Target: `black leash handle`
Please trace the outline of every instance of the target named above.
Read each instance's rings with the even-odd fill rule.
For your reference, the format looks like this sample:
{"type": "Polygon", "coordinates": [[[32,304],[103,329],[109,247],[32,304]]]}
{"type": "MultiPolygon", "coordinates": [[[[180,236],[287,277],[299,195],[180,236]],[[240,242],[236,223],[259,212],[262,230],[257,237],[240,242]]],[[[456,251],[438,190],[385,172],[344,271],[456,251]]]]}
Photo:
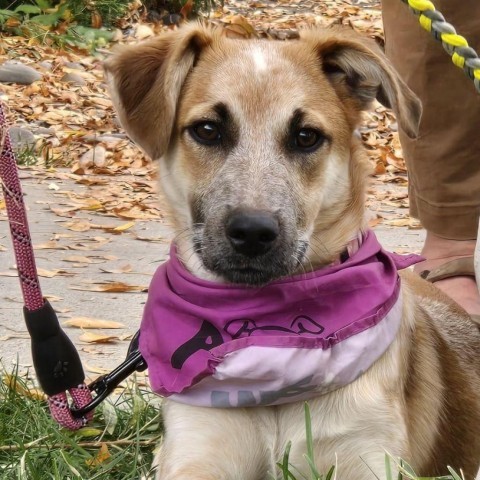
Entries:
{"type": "Polygon", "coordinates": [[[31,338],[31,348],[34,367],[40,385],[44,392],[49,396],[58,394],[83,383],[85,379],[84,373],[79,355],[72,342],[61,328],[56,314],[49,302],[45,301],[43,307],[32,311],[24,307],[24,316],[27,328],[31,338]]]}

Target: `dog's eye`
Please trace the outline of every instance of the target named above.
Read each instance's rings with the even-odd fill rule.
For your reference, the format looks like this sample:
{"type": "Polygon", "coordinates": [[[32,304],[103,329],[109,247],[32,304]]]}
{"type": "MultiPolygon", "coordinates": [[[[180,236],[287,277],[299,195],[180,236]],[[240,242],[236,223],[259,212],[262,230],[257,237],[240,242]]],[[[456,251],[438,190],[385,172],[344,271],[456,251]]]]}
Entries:
{"type": "Polygon", "coordinates": [[[221,135],[218,127],[215,123],[211,122],[200,122],[188,128],[188,130],[192,138],[197,142],[206,145],[215,145],[219,144],[221,139],[221,135]]]}
{"type": "Polygon", "coordinates": [[[317,130],[309,128],[302,128],[295,133],[293,140],[293,149],[301,151],[307,153],[312,152],[319,148],[324,142],[325,138],[322,133],[317,130]]]}

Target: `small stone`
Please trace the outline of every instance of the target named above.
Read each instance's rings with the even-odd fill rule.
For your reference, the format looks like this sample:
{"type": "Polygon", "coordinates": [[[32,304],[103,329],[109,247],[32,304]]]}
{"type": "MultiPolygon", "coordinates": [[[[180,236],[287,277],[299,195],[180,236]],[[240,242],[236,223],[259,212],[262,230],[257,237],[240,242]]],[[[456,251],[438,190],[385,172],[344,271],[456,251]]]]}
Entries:
{"type": "Polygon", "coordinates": [[[161,19],[164,25],[168,26],[175,25],[179,25],[180,23],[183,19],[182,15],[176,14],[168,14],[161,18],[161,19]]]}
{"type": "Polygon", "coordinates": [[[97,145],[92,149],[86,152],[80,157],[79,162],[79,166],[84,169],[86,169],[95,166],[101,168],[106,166],[106,150],[102,145],[97,145]]]}
{"type": "Polygon", "coordinates": [[[32,149],[35,147],[36,141],[34,134],[29,130],[23,127],[15,126],[9,127],[9,131],[12,147],[15,152],[19,152],[32,149]]]}
{"type": "Polygon", "coordinates": [[[123,133],[112,133],[105,135],[105,136],[117,138],[124,140],[124,139],[128,139],[128,138],[127,134],[123,133]]]}
{"type": "Polygon", "coordinates": [[[124,134],[109,134],[107,135],[87,135],[81,138],[85,143],[96,144],[101,143],[105,143],[109,146],[113,146],[123,140],[127,139],[127,136],[124,134]]]}
{"type": "Polygon", "coordinates": [[[80,70],[84,70],[84,68],[82,64],[77,62],[65,62],[64,66],[71,69],[80,70]]]}
{"type": "Polygon", "coordinates": [[[53,70],[53,66],[52,62],[46,61],[41,61],[43,62],[39,62],[38,65],[39,67],[46,71],[51,71],[53,70]]]}
{"type": "Polygon", "coordinates": [[[61,79],[62,82],[67,83],[71,83],[75,85],[82,86],[86,84],[86,82],[84,78],[80,75],[73,72],[67,72],[69,73],[65,73],[61,79]]]}
{"type": "Polygon", "coordinates": [[[32,130],[35,134],[40,135],[56,135],[56,132],[54,128],[48,128],[40,126],[41,127],[32,127],[32,130]]]}
{"type": "Polygon", "coordinates": [[[36,81],[40,80],[43,76],[41,74],[31,67],[22,64],[22,63],[15,61],[7,61],[0,66],[0,82],[7,83],[15,83],[25,85],[29,85],[36,81]]]}
{"type": "Polygon", "coordinates": [[[135,38],[141,40],[154,35],[154,33],[153,29],[146,25],[140,24],[137,27],[135,34],[135,38]]]}

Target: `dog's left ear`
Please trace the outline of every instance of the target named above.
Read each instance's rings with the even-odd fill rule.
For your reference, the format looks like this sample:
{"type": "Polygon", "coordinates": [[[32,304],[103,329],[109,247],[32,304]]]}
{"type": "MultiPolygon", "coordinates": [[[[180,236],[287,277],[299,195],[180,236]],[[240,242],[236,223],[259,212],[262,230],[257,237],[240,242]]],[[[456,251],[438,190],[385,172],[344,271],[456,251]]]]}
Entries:
{"type": "Polygon", "coordinates": [[[334,27],[323,30],[308,30],[301,33],[301,38],[309,43],[319,58],[323,71],[335,89],[340,99],[355,111],[359,112],[368,108],[372,101],[376,99],[385,106],[392,109],[395,113],[401,127],[411,139],[417,136],[422,111],[421,102],[403,81],[375,42],[356,33],[352,29],[334,27]]]}
{"type": "Polygon", "coordinates": [[[168,148],[172,132],[181,90],[188,75],[194,67],[204,49],[213,42],[213,29],[194,23],[186,27],[162,35],[133,46],[124,46],[116,51],[113,56],[104,63],[104,69],[110,94],[122,125],[132,139],[153,159],[159,159],[168,148]]]}

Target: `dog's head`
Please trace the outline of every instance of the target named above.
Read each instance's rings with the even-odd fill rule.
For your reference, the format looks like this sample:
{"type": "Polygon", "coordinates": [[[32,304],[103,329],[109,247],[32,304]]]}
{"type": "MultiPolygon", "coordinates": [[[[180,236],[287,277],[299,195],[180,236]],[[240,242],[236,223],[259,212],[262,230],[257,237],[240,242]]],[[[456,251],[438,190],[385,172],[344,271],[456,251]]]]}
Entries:
{"type": "Polygon", "coordinates": [[[116,53],[105,65],[112,96],[122,124],[133,140],[154,159],[159,160],[161,181],[175,221],[178,250],[189,266],[236,283],[258,285],[303,269],[331,262],[364,225],[364,188],[366,171],[354,132],[363,111],[376,99],[395,111],[400,125],[409,136],[416,136],[421,109],[419,101],[397,75],[375,44],[346,29],[309,30],[302,33],[300,39],[287,42],[230,39],[222,36],[220,31],[195,24],[116,53]]]}

